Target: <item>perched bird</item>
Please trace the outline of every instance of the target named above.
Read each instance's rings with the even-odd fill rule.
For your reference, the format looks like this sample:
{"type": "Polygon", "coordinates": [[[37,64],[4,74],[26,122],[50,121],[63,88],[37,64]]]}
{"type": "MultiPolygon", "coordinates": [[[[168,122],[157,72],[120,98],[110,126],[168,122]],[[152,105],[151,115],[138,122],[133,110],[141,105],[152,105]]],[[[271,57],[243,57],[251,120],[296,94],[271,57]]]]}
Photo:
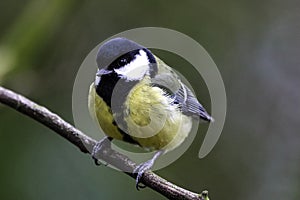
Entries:
{"type": "Polygon", "coordinates": [[[94,83],[91,84],[89,94],[89,110],[92,117],[97,121],[107,137],[99,141],[93,150],[92,155],[96,162],[98,161],[95,156],[102,146],[109,143],[113,139],[121,140],[133,144],[137,145],[143,148],[156,151],[154,157],[148,161],[137,166],[133,173],[137,173],[136,184],[137,189],[139,189],[139,181],[145,171],[151,169],[156,159],[161,155],[177,147],[183,142],[190,132],[192,125],[192,118],[198,118],[208,122],[213,120],[196,98],[190,89],[184,84],[173,70],[148,49],[132,41],[125,38],[115,38],[106,42],[99,48],[96,60],[98,67],[94,83]]]}

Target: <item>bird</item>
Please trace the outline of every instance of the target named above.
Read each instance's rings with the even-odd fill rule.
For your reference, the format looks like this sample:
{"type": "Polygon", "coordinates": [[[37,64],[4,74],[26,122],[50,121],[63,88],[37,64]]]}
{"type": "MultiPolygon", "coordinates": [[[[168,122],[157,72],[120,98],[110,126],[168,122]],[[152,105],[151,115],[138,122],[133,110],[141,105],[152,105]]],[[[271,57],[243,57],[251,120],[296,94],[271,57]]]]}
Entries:
{"type": "Polygon", "coordinates": [[[149,151],[155,151],[154,157],[145,162],[138,165],[133,171],[136,176],[136,189],[142,188],[140,181],[143,174],[153,166],[155,161],[162,155],[178,147],[187,137],[191,130],[193,117],[202,121],[211,122],[214,120],[207,112],[190,89],[181,80],[174,70],[155,55],[147,48],[131,40],[121,37],[117,37],[107,41],[100,46],[96,57],[97,69],[95,80],[90,84],[88,99],[88,106],[90,114],[95,121],[99,125],[106,136],[95,144],[91,154],[97,165],[98,164],[97,153],[104,147],[110,144],[111,140],[120,140],[140,147],[149,151]]]}

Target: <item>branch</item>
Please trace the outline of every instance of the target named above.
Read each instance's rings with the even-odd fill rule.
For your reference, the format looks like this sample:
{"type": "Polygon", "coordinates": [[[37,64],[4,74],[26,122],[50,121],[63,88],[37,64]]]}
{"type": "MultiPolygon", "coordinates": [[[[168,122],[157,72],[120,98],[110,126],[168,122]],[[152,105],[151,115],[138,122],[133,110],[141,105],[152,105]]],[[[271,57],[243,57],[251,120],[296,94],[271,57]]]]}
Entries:
{"type": "MultiPolygon", "coordinates": [[[[96,141],[83,133],[70,124],[65,121],[60,117],[47,109],[20,95],[10,90],[4,88],[0,86],[0,102],[28,116],[44,125],[63,137],[76,146],[84,153],[90,153],[97,141],[96,141]]],[[[141,183],[156,191],[161,194],[170,199],[191,200],[208,200],[207,191],[204,191],[200,194],[195,193],[182,188],[173,184],[162,178],[150,171],[145,172],[141,179],[141,183]]],[[[136,166],[136,164],[124,155],[119,153],[113,149],[107,148],[102,151],[100,156],[102,160],[110,164],[119,169],[125,169],[130,172],[123,172],[135,179],[137,174],[130,173],[136,166]]]]}

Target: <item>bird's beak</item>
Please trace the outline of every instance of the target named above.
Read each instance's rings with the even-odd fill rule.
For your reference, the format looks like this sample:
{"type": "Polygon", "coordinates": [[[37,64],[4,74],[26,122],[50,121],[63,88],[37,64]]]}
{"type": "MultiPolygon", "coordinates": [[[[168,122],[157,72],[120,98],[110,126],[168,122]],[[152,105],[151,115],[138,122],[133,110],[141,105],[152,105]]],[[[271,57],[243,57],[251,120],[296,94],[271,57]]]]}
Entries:
{"type": "Polygon", "coordinates": [[[96,75],[96,76],[100,77],[101,75],[100,70],[97,70],[96,75]]]}
{"type": "Polygon", "coordinates": [[[101,69],[97,71],[96,76],[100,77],[101,75],[108,74],[112,73],[113,72],[105,69],[101,69]]]}

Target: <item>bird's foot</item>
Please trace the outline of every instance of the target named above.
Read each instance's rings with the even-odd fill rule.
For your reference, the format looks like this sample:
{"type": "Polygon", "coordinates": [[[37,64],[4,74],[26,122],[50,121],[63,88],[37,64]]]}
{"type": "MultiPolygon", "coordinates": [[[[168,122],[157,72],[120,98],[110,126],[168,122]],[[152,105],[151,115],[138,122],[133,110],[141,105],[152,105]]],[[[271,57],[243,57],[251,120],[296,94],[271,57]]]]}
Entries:
{"type": "MultiPolygon", "coordinates": [[[[97,159],[97,154],[102,150],[106,148],[110,148],[111,144],[111,142],[112,138],[105,136],[107,137],[105,137],[96,143],[96,145],[94,146],[91,154],[93,159],[94,159],[96,165],[100,165],[102,164],[98,158],[97,159]]],[[[106,164],[104,164],[104,165],[108,165],[106,164]]]]}
{"type": "Polygon", "coordinates": [[[145,162],[140,164],[134,169],[133,173],[136,174],[137,174],[136,179],[136,189],[139,190],[141,188],[145,188],[146,186],[141,184],[140,181],[143,174],[148,170],[150,170],[154,163],[153,159],[149,160],[145,162]]]}
{"type": "Polygon", "coordinates": [[[149,160],[145,162],[140,164],[134,169],[133,173],[136,174],[137,174],[136,179],[136,189],[138,190],[146,187],[145,185],[141,185],[141,183],[140,182],[142,177],[145,172],[151,169],[154,164],[155,160],[161,155],[165,152],[162,150],[157,152],[156,152],[152,159],[149,160]]]}

